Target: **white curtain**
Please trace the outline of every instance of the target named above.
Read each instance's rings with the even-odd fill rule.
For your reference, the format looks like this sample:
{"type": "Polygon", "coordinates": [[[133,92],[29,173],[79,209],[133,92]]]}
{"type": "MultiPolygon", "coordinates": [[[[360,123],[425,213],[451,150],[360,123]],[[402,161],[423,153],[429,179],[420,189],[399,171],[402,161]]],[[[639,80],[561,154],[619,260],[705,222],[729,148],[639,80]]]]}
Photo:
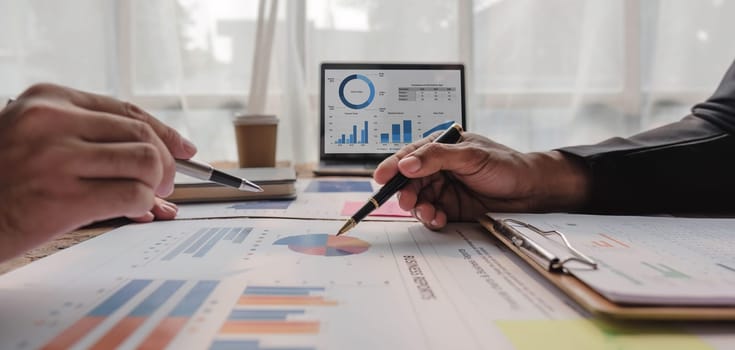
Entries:
{"type": "MultiPolygon", "coordinates": [[[[720,0],[403,0],[281,0],[270,71],[266,111],[280,117],[278,158],[298,163],[315,161],[318,153],[319,63],[323,61],[460,62],[467,64],[469,129],[524,151],[595,142],[614,135],[626,135],[684,117],[691,105],[708,97],[735,56],[732,34],[735,30],[735,2],[720,0]]],[[[34,82],[49,81],[128,99],[152,111],[198,144],[202,160],[236,160],[235,147],[229,116],[246,108],[253,56],[253,41],[258,11],[258,0],[64,0],[0,0],[0,97],[12,97],[34,82]]]]}
{"type": "Polygon", "coordinates": [[[668,0],[656,1],[591,1],[581,0],[559,1],[536,1],[532,0],[500,1],[475,1],[474,14],[475,101],[472,127],[477,131],[517,148],[525,150],[539,150],[571,144],[596,142],[607,137],[625,135],[676,120],[686,115],[691,105],[708,97],[716,87],[723,74],[735,57],[735,46],[732,40],[735,24],[730,18],[735,11],[735,3],[723,1],[668,0]]]}

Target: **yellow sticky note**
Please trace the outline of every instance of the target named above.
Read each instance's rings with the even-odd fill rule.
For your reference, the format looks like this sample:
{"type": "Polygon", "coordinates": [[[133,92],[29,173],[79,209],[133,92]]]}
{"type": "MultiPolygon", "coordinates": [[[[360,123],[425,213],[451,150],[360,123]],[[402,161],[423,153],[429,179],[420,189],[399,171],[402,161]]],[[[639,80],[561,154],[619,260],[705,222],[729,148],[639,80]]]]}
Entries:
{"type": "Polygon", "coordinates": [[[496,324],[518,350],[535,350],[539,349],[552,350],[556,349],[617,350],[675,350],[679,349],[686,350],[713,349],[697,336],[672,326],[656,325],[648,323],[614,323],[585,319],[575,320],[529,320],[496,321],[496,324]]]}

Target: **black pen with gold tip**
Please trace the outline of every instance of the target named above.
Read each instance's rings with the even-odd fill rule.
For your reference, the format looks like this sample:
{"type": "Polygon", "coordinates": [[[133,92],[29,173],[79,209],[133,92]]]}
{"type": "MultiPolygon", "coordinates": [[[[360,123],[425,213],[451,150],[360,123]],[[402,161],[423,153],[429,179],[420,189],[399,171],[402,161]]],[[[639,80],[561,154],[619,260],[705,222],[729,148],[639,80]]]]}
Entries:
{"type": "MultiPolygon", "coordinates": [[[[369,214],[374,210],[378,208],[411,180],[399,172],[392,178],[379,190],[345,223],[336,235],[338,236],[347,232],[355,226],[369,214]]],[[[463,128],[458,123],[454,123],[432,142],[443,143],[457,143],[461,138],[463,128]]]]}

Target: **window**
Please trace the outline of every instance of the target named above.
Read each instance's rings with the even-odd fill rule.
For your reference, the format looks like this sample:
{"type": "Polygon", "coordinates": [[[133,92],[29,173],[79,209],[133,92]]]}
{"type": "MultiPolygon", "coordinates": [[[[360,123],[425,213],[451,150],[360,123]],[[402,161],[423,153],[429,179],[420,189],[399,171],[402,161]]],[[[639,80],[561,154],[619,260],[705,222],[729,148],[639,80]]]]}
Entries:
{"type": "MultiPolygon", "coordinates": [[[[684,117],[691,105],[709,97],[735,55],[731,38],[735,24],[727,15],[735,11],[735,3],[722,0],[616,0],[604,1],[582,0],[551,1],[543,0],[405,0],[280,0],[269,76],[267,110],[280,116],[278,158],[313,162],[317,157],[318,63],[325,61],[355,61],[464,62],[467,66],[469,129],[521,150],[539,150],[577,143],[592,143],[614,135],[626,135],[684,117]]],[[[198,144],[204,160],[236,160],[229,115],[246,108],[252,78],[254,42],[258,16],[258,0],[172,0],[152,1],[75,0],[55,1],[0,1],[0,97],[10,97],[36,81],[49,81],[128,99],[148,109],[198,144]]]]}

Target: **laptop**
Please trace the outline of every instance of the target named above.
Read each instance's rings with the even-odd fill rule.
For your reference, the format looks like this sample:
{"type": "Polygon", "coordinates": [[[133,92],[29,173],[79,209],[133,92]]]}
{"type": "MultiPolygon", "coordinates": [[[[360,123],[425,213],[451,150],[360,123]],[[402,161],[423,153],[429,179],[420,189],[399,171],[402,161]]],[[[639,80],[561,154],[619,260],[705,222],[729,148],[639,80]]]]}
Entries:
{"type": "Polygon", "coordinates": [[[381,161],[406,145],[440,130],[444,130],[456,121],[465,127],[465,105],[464,66],[459,64],[334,63],[322,63],[321,68],[320,127],[320,162],[314,173],[318,175],[354,175],[371,176],[374,169],[381,161]]]}

